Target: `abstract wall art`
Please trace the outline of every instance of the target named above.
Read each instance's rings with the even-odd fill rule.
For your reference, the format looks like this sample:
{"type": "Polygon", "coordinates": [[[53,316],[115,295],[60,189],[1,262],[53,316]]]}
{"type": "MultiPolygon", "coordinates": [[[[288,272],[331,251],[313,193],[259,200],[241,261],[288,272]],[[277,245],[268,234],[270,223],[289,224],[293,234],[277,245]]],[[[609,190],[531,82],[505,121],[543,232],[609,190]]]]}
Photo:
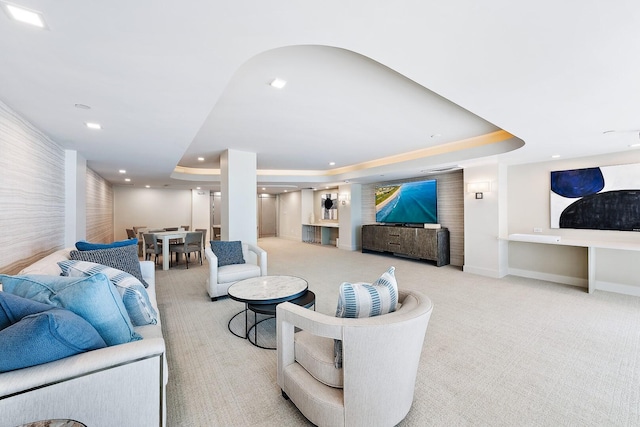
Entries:
{"type": "Polygon", "coordinates": [[[557,171],[551,171],[550,209],[551,213],[551,228],[593,229],[600,230],[640,231],[640,164],[631,164],[557,171]]]}

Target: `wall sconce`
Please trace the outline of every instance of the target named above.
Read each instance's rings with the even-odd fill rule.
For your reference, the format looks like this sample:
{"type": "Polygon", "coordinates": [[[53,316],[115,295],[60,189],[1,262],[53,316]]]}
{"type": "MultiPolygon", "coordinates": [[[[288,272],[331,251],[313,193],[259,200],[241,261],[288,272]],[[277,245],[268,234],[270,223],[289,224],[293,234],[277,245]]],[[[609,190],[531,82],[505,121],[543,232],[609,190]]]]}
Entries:
{"type": "Polygon", "coordinates": [[[350,199],[350,194],[348,193],[340,193],[338,198],[341,204],[342,205],[346,205],[346,204],[350,199]]]}
{"type": "Polygon", "coordinates": [[[475,193],[475,198],[478,199],[482,199],[483,197],[483,193],[486,192],[490,192],[490,182],[469,182],[471,183],[467,183],[467,192],[470,193],[475,193]]]}

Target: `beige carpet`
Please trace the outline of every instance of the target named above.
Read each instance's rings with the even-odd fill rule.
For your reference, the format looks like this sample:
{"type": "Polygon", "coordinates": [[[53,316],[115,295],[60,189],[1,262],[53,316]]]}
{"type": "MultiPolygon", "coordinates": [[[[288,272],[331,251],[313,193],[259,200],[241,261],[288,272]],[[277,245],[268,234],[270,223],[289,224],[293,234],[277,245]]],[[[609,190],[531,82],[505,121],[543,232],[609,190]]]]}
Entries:
{"type": "MultiPolygon", "coordinates": [[[[269,273],[296,275],[308,280],[310,289],[316,293],[318,311],[333,315],[337,301],[337,289],[342,281],[373,281],[391,265],[395,266],[399,288],[420,289],[434,301],[434,311],[428,328],[419,371],[413,407],[401,426],[446,426],[457,425],[502,426],[625,426],[640,425],[640,298],[597,291],[591,296],[581,289],[553,283],[513,277],[497,280],[464,273],[451,266],[438,268],[430,264],[390,256],[347,251],[275,238],[259,240],[259,245],[268,251],[269,273]]],[[[168,426],[296,426],[309,424],[289,401],[283,399],[276,384],[276,352],[255,347],[227,331],[228,320],[244,306],[228,298],[213,302],[208,299],[204,283],[209,269],[191,264],[188,271],[182,266],[166,271],[157,270],[158,298],[168,350],[169,382],[167,390],[168,426]]]]}

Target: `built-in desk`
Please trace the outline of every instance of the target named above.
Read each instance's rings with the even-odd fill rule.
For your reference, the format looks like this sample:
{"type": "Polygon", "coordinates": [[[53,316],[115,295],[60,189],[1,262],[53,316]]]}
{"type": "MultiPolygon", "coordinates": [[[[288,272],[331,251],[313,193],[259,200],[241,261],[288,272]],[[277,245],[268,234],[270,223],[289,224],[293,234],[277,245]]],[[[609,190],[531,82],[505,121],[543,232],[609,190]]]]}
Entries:
{"type": "Polygon", "coordinates": [[[511,234],[506,238],[500,238],[503,240],[553,245],[583,247],[588,249],[588,292],[593,293],[596,287],[596,253],[597,249],[609,249],[629,251],[640,251],[640,244],[628,242],[603,241],[597,240],[567,239],[559,236],[535,234],[511,234]]]}
{"type": "Polygon", "coordinates": [[[302,224],[302,238],[303,242],[327,245],[335,244],[339,236],[339,224],[337,223],[325,222],[327,223],[302,224]]]}

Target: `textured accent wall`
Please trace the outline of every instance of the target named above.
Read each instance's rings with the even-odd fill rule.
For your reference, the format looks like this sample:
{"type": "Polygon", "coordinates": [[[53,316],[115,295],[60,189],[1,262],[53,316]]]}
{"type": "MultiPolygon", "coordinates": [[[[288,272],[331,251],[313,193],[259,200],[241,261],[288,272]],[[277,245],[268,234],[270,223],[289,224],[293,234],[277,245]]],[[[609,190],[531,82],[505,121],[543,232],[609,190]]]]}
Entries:
{"type": "Polygon", "coordinates": [[[86,181],[86,239],[91,242],[108,243],[114,241],[114,231],[113,226],[114,222],[113,213],[114,212],[113,205],[114,195],[112,185],[91,169],[87,168],[86,181]]]}
{"type": "Polygon", "coordinates": [[[0,272],[13,274],[40,258],[64,246],[65,204],[65,153],[63,149],[18,115],[5,104],[0,101],[0,246],[0,272]]]}
{"type": "Polygon", "coordinates": [[[441,225],[449,229],[450,235],[450,258],[451,265],[464,266],[464,193],[463,170],[448,173],[438,174],[418,178],[362,185],[362,214],[363,224],[375,224],[375,185],[417,181],[427,179],[436,179],[438,196],[437,200],[438,206],[438,219],[441,225]]]}

